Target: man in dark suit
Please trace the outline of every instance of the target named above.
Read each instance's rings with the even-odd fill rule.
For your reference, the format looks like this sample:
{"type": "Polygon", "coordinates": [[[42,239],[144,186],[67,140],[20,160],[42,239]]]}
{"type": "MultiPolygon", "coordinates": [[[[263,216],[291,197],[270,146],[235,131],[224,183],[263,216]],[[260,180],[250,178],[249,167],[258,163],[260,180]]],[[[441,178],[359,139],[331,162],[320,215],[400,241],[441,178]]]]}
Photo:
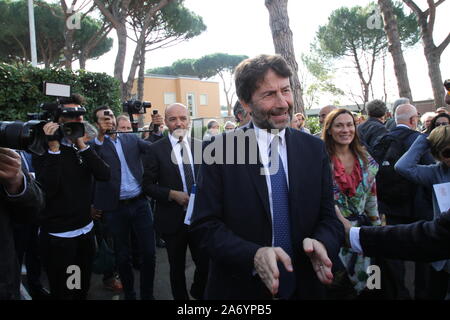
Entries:
{"type": "Polygon", "coordinates": [[[195,184],[198,170],[201,159],[201,141],[188,138],[189,120],[189,112],[184,105],[176,103],[169,106],[165,112],[165,122],[170,132],[168,136],[161,139],[151,145],[149,153],[144,162],[144,193],[156,200],[155,221],[155,228],[165,242],[170,266],[170,276],[172,292],[175,300],[188,300],[185,275],[185,263],[187,246],[189,246],[196,268],[193,284],[190,291],[191,295],[197,299],[202,299],[207,275],[207,259],[199,255],[197,246],[189,236],[188,231],[188,226],[184,224],[186,212],[193,184],[195,184]]]}
{"type": "MultiPolygon", "coordinates": [[[[426,219],[431,220],[433,216],[431,189],[411,183],[401,188],[409,191],[406,195],[406,200],[402,198],[396,193],[394,200],[386,201],[382,195],[389,194],[391,190],[395,190],[390,174],[382,175],[380,170],[376,176],[377,182],[379,213],[386,215],[386,224],[391,225],[411,223],[421,219],[426,219]]],[[[396,127],[389,132],[380,141],[381,145],[384,139],[395,138],[401,142],[404,148],[402,152],[406,152],[421,133],[416,130],[419,120],[419,116],[417,110],[413,105],[407,104],[397,106],[395,113],[395,117],[396,127]]],[[[385,297],[391,299],[410,299],[409,294],[404,281],[405,267],[403,261],[387,260],[380,260],[378,263],[382,265],[383,273],[387,275],[382,281],[388,280],[382,286],[385,292],[385,297]]],[[[425,264],[415,263],[415,296],[417,299],[426,297],[427,288],[432,281],[428,280],[430,272],[429,267],[425,264]]],[[[430,153],[426,153],[421,160],[420,164],[433,164],[434,160],[430,153]]],[[[375,146],[375,151],[379,146],[375,146]]],[[[382,165],[381,160],[378,164],[382,165]]]]}
{"type": "Polygon", "coordinates": [[[95,140],[95,147],[98,154],[111,167],[111,179],[106,182],[96,181],[93,206],[96,210],[96,214],[103,218],[109,231],[113,237],[117,268],[122,282],[125,299],[130,300],[136,299],[136,294],[134,288],[134,275],[131,263],[130,234],[133,229],[140,252],[141,259],[140,274],[140,297],[145,300],[154,299],[153,288],[155,269],[155,243],[152,214],[148,201],[143,192],[143,173],[142,156],[148,152],[150,143],[144,141],[132,133],[107,133],[116,129],[116,119],[111,109],[107,105],[94,110],[94,119],[99,131],[98,136],[95,140]]]}
{"type": "Polygon", "coordinates": [[[237,94],[242,105],[252,116],[252,121],[247,128],[215,137],[211,143],[205,147],[191,227],[195,237],[199,239],[202,249],[207,251],[210,258],[210,266],[206,294],[206,299],[270,299],[275,295],[283,299],[306,299],[323,298],[325,294],[322,283],[330,284],[333,277],[331,271],[332,264],[326,253],[332,258],[336,257],[344,235],[343,227],[334,214],[331,176],[328,156],[321,140],[302,132],[288,128],[293,105],[293,97],[289,79],[292,73],[285,60],[280,56],[261,55],[244,61],[236,68],[235,75],[237,94]]]}
{"type": "Polygon", "coordinates": [[[385,115],[387,111],[386,104],[380,100],[376,99],[371,101],[367,105],[367,110],[369,117],[366,121],[359,125],[357,128],[359,136],[363,144],[365,145],[369,152],[371,152],[372,148],[381,137],[385,135],[388,131],[384,124],[385,115]]]}
{"type": "Polygon", "coordinates": [[[380,227],[369,227],[353,228],[341,214],[337,212],[338,217],[345,226],[347,246],[358,252],[363,253],[368,256],[382,256],[387,258],[417,261],[431,262],[450,258],[450,209],[438,218],[432,221],[420,221],[410,224],[380,227]]]}

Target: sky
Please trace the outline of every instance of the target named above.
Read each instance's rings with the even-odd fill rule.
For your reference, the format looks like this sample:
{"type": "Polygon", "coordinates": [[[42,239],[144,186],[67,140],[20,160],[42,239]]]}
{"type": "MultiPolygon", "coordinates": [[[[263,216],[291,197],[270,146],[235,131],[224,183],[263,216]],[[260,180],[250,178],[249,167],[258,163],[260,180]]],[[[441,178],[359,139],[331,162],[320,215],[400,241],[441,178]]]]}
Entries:
{"type": "MultiPolygon", "coordinates": [[[[204,55],[219,52],[231,54],[253,56],[264,53],[269,54],[275,54],[269,22],[269,15],[263,0],[185,0],[185,6],[202,17],[208,29],[199,36],[170,48],[160,49],[147,53],[146,60],[146,69],[170,65],[178,59],[191,58],[199,58],[204,55]]],[[[319,26],[327,23],[328,17],[332,11],[342,6],[366,5],[371,1],[365,0],[316,0],[312,1],[296,0],[289,0],[288,5],[288,11],[291,29],[293,33],[294,48],[296,57],[299,64],[301,54],[309,52],[310,45],[314,38],[319,26]]],[[[408,74],[414,100],[423,100],[432,98],[432,92],[426,62],[421,41],[415,47],[403,50],[408,68],[408,74]]],[[[346,96],[338,99],[343,104],[354,104],[349,91],[360,93],[360,86],[356,72],[346,67],[352,64],[348,61],[344,62],[334,61],[333,65],[337,68],[334,84],[346,92],[346,96]]],[[[112,75],[117,50],[116,39],[112,50],[97,60],[88,60],[87,67],[88,71],[103,72],[112,75]]],[[[435,44],[440,44],[449,31],[448,20],[443,13],[450,12],[450,0],[438,7],[434,36],[435,44]]],[[[386,62],[386,71],[388,100],[396,100],[398,93],[397,86],[392,64],[392,57],[388,54],[386,62]]],[[[375,72],[374,81],[374,99],[383,97],[381,62],[379,62],[375,72]]],[[[450,45],[441,57],[441,70],[443,78],[450,78],[450,45]]],[[[134,51],[133,43],[129,43],[127,50],[127,61],[125,65],[129,68],[129,62],[134,51]]],[[[321,99],[320,104],[326,104],[331,103],[334,97],[325,96],[321,99]]],[[[416,0],[420,7],[425,8],[425,0],[416,0]]],[[[221,102],[225,106],[225,99],[222,93],[221,102]]],[[[124,78],[128,76],[128,69],[126,69],[124,78]]],[[[110,35],[115,39],[115,30],[110,35]]]]}

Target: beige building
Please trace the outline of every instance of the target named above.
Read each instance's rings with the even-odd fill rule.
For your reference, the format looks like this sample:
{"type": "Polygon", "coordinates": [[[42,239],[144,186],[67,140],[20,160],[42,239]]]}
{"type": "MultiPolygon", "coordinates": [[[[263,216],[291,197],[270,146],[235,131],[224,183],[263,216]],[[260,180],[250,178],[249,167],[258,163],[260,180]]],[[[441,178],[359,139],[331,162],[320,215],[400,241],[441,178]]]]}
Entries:
{"type": "MultiPolygon", "coordinates": [[[[145,116],[145,123],[151,122],[151,113],[157,109],[159,114],[164,114],[166,107],[173,103],[178,102],[184,104],[189,108],[192,118],[217,118],[221,117],[220,106],[219,83],[211,81],[204,81],[194,77],[157,75],[151,74],[145,76],[144,81],[144,101],[148,101],[152,103],[152,108],[148,110],[145,116]]],[[[133,86],[132,92],[133,96],[137,96],[137,78],[133,86]]]]}

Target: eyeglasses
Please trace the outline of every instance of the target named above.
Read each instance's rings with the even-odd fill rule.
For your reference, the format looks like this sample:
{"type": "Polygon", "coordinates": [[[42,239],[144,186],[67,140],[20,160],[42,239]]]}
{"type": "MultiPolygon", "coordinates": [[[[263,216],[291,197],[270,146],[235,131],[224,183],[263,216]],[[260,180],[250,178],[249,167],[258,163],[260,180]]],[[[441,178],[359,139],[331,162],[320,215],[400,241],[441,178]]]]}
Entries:
{"type": "Polygon", "coordinates": [[[450,160],[450,148],[448,148],[444,149],[441,153],[442,157],[445,158],[449,158],[450,160]]]}
{"type": "Polygon", "coordinates": [[[449,122],[437,122],[435,123],[435,127],[437,127],[442,125],[446,126],[444,125],[449,125],[449,122]]]}

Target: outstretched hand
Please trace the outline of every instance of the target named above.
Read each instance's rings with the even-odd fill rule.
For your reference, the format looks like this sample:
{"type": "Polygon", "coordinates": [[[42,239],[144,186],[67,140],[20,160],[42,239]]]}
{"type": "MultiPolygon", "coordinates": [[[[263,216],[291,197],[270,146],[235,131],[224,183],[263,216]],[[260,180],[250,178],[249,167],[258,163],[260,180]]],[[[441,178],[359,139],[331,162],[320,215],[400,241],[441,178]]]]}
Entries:
{"type": "Polygon", "coordinates": [[[332,266],[332,262],[328,257],[326,249],[322,243],[314,239],[308,238],[303,239],[303,249],[310,259],[314,270],[319,280],[324,284],[331,284],[333,280],[333,275],[331,271],[332,266]]]}
{"type": "Polygon", "coordinates": [[[278,293],[279,285],[279,281],[280,273],[277,265],[277,261],[281,261],[288,272],[293,272],[293,268],[292,266],[291,259],[287,253],[280,247],[261,247],[256,253],[254,259],[254,264],[256,271],[266,286],[272,294],[272,295],[276,295],[278,293]]]}

